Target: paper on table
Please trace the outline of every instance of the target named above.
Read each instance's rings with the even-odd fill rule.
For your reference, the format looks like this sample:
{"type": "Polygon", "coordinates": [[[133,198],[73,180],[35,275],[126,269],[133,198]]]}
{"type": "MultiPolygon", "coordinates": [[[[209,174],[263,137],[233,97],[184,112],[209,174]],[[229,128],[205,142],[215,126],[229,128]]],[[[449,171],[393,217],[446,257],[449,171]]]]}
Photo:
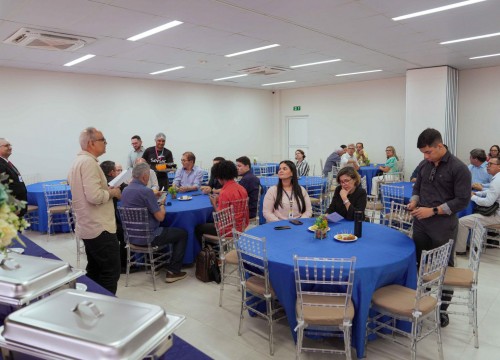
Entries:
{"type": "Polygon", "coordinates": [[[131,179],[132,175],[132,171],[133,170],[129,169],[128,170],[121,173],[108,183],[109,186],[113,187],[117,187],[121,185],[122,183],[127,182],[131,179]]]}
{"type": "Polygon", "coordinates": [[[342,216],[335,212],[330,214],[326,215],[328,222],[332,222],[334,223],[344,219],[342,216]]]}

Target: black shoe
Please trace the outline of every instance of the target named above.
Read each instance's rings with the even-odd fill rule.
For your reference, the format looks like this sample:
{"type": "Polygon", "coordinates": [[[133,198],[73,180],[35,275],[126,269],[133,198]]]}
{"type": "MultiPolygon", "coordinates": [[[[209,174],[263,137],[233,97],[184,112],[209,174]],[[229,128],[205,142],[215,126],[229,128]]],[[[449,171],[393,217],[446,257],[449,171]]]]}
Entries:
{"type": "Polygon", "coordinates": [[[449,318],[448,314],[442,313],[440,315],[440,320],[441,328],[443,328],[449,325],[449,318]]]}
{"type": "Polygon", "coordinates": [[[456,252],[456,255],[459,256],[465,256],[466,254],[466,252],[456,252]]]}

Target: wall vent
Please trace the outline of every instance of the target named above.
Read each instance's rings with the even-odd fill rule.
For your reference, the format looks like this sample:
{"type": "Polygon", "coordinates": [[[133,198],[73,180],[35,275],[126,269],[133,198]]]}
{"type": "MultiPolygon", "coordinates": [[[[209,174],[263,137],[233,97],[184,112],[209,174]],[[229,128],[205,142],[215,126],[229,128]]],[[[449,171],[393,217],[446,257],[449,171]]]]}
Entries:
{"type": "Polygon", "coordinates": [[[54,32],[42,30],[26,28],[21,28],[12,35],[3,41],[4,43],[9,44],[31,48],[61,51],[73,51],[95,41],[97,39],[92,38],[54,32]]]}
{"type": "Polygon", "coordinates": [[[248,74],[259,75],[273,75],[281,73],[292,70],[292,69],[284,67],[276,66],[257,66],[255,67],[248,68],[240,70],[239,71],[239,72],[248,74]]]}

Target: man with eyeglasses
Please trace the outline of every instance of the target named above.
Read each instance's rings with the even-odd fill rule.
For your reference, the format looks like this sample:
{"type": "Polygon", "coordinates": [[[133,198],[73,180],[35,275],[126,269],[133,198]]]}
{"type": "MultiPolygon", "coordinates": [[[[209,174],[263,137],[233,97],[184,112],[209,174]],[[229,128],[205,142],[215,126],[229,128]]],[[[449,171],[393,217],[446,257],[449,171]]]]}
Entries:
{"type": "Polygon", "coordinates": [[[193,152],[184,152],[181,159],[182,168],[177,170],[175,176],[173,183],[173,186],[177,187],[179,192],[185,192],[192,191],[200,189],[203,177],[203,170],[197,166],[195,166],[195,162],[196,158],[193,152]]]}
{"type": "MultiPolygon", "coordinates": [[[[417,146],[424,156],[424,160],[420,163],[411,199],[408,208],[414,218],[413,229],[413,238],[416,248],[417,261],[420,261],[422,250],[431,250],[443,245],[451,239],[456,239],[458,228],[458,219],[456,214],[467,207],[470,199],[471,175],[466,165],[460,160],[449,152],[443,143],[440,132],[434,129],[428,128],[419,135],[417,142],[417,146]]],[[[449,319],[447,313],[442,313],[440,318],[442,327],[449,325],[449,319]]],[[[443,290],[442,300],[451,300],[453,292],[443,290]]],[[[453,256],[450,256],[449,266],[454,266],[453,256]]],[[[441,304],[441,310],[446,310],[449,304],[441,304]]]]}
{"type": "MultiPolygon", "coordinates": [[[[27,190],[25,184],[19,170],[8,160],[12,153],[12,147],[9,141],[4,138],[0,138],[0,174],[5,173],[7,176],[7,178],[1,182],[6,185],[12,192],[12,196],[18,200],[23,201],[27,201],[27,190]]],[[[22,217],[26,212],[26,207],[20,211],[19,216],[22,217]]]]}
{"type": "Polygon", "coordinates": [[[83,240],[87,257],[87,276],[114,294],[116,293],[117,285],[120,275],[120,255],[119,242],[116,234],[117,230],[113,201],[113,197],[119,199],[121,195],[120,189],[109,187],[106,177],[99,165],[97,158],[106,152],[106,140],[100,130],[90,127],[82,131],[79,138],[81,149],[76,158],[68,175],[68,181],[71,187],[73,209],[76,214],[77,221],[75,229],[76,235],[83,240]]]}
{"type": "Polygon", "coordinates": [[[166,136],[165,134],[160,132],[155,137],[155,146],[150,147],[145,150],[142,156],[150,166],[151,169],[155,171],[159,186],[161,191],[163,188],[165,191],[168,187],[168,170],[176,166],[173,162],[173,157],[172,153],[169,149],[165,148],[166,136]]]}
{"type": "Polygon", "coordinates": [[[145,150],[143,146],[142,145],[142,141],[140,136],[138,135],[133,135],[131,139],[131,144],[133,148],[133,150],[128,154],[128,158],[127,161],[128,168],[133,168],[134,165],[137,158],[142,158],[143,154],[145,150]]]}
{"type": "MultiPolygon", "coordinates": [[[[495,202],[500,203],[500,175],[498,175],[500,171],[500,159],[492,157],[489,160],[487,164],[487,171],[492,177],[489,188],[484,191],[472,192],[471,195],[471,200],[481,206],[492,206],[495,202]]],[[[456,248],[456,255],[466,255],[466,244],[470,229],[472,228],[476,220],[480,222],[483,226],[496,225],[500,224],[500,208],[495,213],[490,216],[485,216],[477,213],[466,216],[459,219],[459,224],[456,248]]]]}
{"type": "Polygon", "coordinates": [[[355,170],[359,170],[360,167],[357,159],[356,158],[355,154],[354,154],[356,149],[354,144],[352,143],[347,145],[347,151],[346,153],[342,155],[340,163],[341,168],[348,166],[354,167],[355,170]]]}

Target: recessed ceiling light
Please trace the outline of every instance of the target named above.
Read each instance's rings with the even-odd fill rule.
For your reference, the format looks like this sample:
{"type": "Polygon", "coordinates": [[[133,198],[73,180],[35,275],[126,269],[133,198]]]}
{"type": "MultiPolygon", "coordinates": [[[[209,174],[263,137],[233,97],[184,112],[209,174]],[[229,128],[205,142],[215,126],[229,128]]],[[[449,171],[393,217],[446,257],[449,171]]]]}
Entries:
{"type": "Polygon", "coordinates": [[[274,44],[270,45],[252,49],[239,52],[226,55],[224,56],[227,57],[231,57],[240,55],[253,52],[259,51],[280,46],[279,44],[274,44]]]}
{"type": "Polygon", "coordinates": [[[493,34],[489,34],[478,36],[473,37],[465,38],[454,40],[442,42],[439,44],[445,45],[443,44],[448,44],[460,42],[475,40],[479,39],[492,37],[499,36],[500,34],[500,33],[491,33],[493,34]]]}
{"type": "Polygon", "coordinates": [[[500,56],[500,53],[496,54],[494,54],[479,56],[468,58],[472,60],[473,59],[478,59],[491,57],[500,56]]]}
{"type": "Polygon", "coordinates": [[[290,66],[290,68],[296,68],[308,66],[318,65],[328,63],[341,61],[341,59],[331,59],[333,60],[329,60],[317,62],[304,64],[290,66]]]}
{"type": "Polygon", "coordinates": [[[262,84],[262,86],[268,86],[281,84],[292,83],[297,82],[294,80],[290,81],[286,81],[273,83],[262,84]]]}
{"type": "Polygon", "coordinates": [[[215,79],[212,80],[214,81],[219,81],[229,79],[241,77],[244,77],[248,75],[249,74],[240,74],[242,75],[237,75],[226,77],[215,79]]]}
{"type": "Polygon", "coordinates": [[[92,54],[89,54],[72,61],[65,64],[63,65],[66,66],[72,66],[79,63],[94,57],[96,56],[92,54]]]}
{"type": "Polygon", "coordinates": [[[371,71],[366,71],[350,73],[338,74],[334,76],[340,77],[342,76],[346,76],[362,74],[377,72],[381,72],[383,70],[369,70],[371,71]]]}
{"type": "Polygon", "coordinates": [[[176,67],[175,67],[167,69],[154,72],[150,73],[150,75],[154,75],[163,73],[176,70],[181,69],[185,68],[183,67],[185,66],[178,66],[176,67]]]}
{"type": "Polygon", "coordinates": [[[392,18],[392,20],[397,21],[406,19],[420,16],[443,11],[465,6],[470,5],[481,2],[485,1],[487,0],[467,0],[469,1],[464,1],[457,3],[452,4],[431,9],[417,12],[392,18]]]}
{"type": "Polygon", "coordinates": [[[132,41],[136,41],[143,38],[147,37],[160,32],[182,24],[183,22],[175,20],[165,24],[149,30],[131,37],[126,40],[132,41]]]}

